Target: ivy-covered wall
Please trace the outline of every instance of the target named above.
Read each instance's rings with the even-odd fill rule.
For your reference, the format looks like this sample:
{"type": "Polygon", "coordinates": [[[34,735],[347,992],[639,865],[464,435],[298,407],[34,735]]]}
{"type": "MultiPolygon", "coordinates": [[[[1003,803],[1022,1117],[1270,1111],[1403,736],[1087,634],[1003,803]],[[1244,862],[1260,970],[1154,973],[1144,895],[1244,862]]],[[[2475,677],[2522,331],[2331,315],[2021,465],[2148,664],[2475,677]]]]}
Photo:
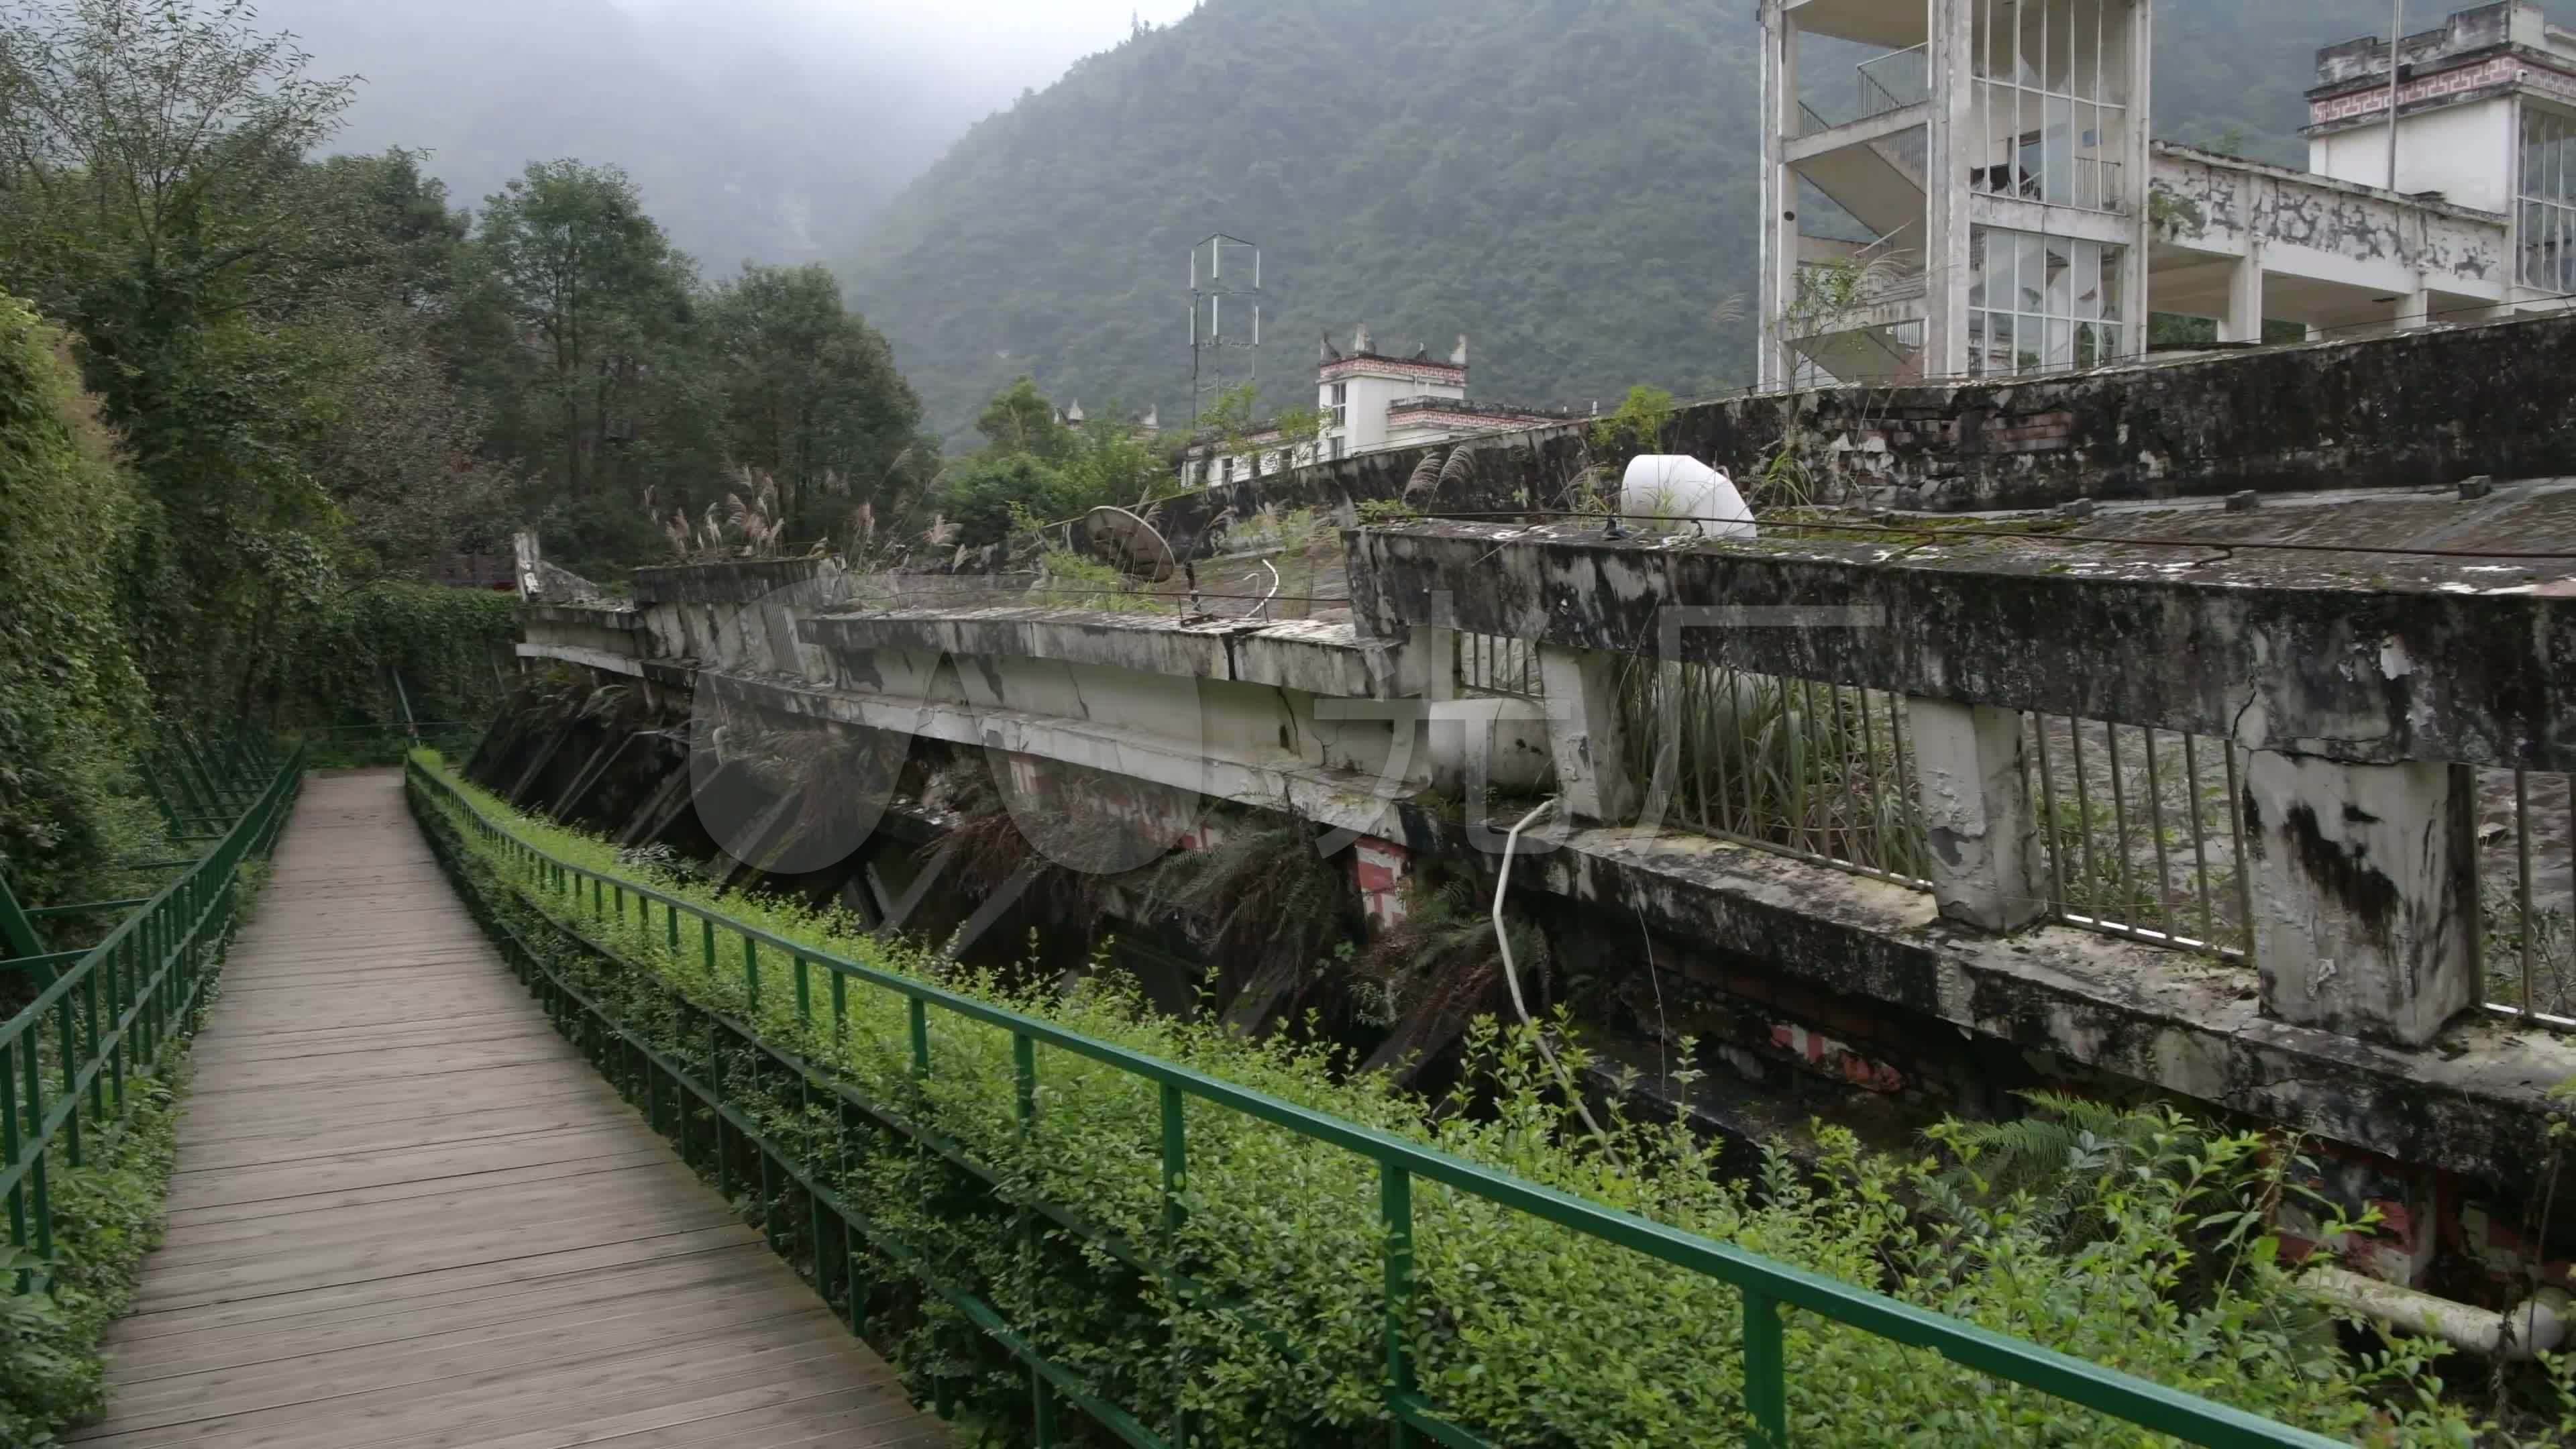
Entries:
{"type": "Polygon", "coordinates": [[[508,689],[518,625],[516,595],[387,578],[336,590],[283,629],[254,707],[256,716],[280,729],[438,721],[478,723],[488,718],[508,689]]]}
{"type": "Polygon", "coordinates": [[[0,295],[0,869],[21,899],[48,901],[98,868],[114,853],[111,798],[149,716],[149,704],[119,617],[116,580],[142,505],[133,482],[116,457],[114,441],[81,389],[62,335],[16,300],[0,295]]]}

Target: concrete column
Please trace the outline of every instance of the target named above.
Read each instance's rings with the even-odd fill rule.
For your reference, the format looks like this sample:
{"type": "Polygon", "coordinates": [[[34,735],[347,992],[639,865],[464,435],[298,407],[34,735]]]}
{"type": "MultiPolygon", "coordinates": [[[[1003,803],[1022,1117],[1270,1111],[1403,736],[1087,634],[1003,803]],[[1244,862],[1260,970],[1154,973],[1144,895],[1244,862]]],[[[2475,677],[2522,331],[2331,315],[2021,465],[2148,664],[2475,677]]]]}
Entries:
{"type": "Polygon", "coordinates": [[[1970,162],[1963,150],[1976,124],[1973,73],[1975,5],[1969,0],[1930,0],[1928,15],[1929,116],[1927,126],[1926,209],[1923,246],[1928,283],[1922,371],[1926,377],[1954,377],[1966,373],[1969,362],[1966,324],[1970,291],[1971,195],[1967,177],[1970,162]]]}
{"type": "Polygon", "coordinates": [[[2249,237],[2246,255],[2236,263],[2230,282],[2225,315],[2220,319],[2219,340],[2223,342],[2257,343],[2263,340],[2265,291],[2263,246],[2260,238],[2249,237]]]}
{"type": "Polygon", "coordinates": [[[1458,630],[1434,625],[1417,628],[1407,649],[1418,657],[1421,674],[1419,690],[1429,702],[1444,703],[1458,698],[1458,671],[1457,664],[1458,630]]]}
{"type": "MultiPolygon", "coordinates": [[[[2140,357],[2147,352],[2151,327],[2149,266],[2152,237],[2150,181],[2153,171],[2152,143],[2153,43],[2153,4],[2142,1],[2123,7],[2130,30],[2127,44],[2130,66],[2125,114],[2128,131],[2125,185],[2129,240],[2123,254],[2122,297],[2123,349],[2126,354],[2140,357]]],[[[2105,4],[2103,24],[2107,28],[2116,22],[2117,11],[2105,4]]]]}
{"type": "Polygon", "coordinates": [[[1761,46],[1762,148],[1760,162],[1761,248],[1757,296],[1759,327],[1757,381],[1763,387],[1785,385],[1792,374],[1783,323],[1794,294],[1798,225],[1794,217],[1798,191],[1784,159],[1786,140],[1798,133],[1800,116],[1796,96],[1797,46],[1796,23],[1785,14],[1781,0],[1762,0],[1759,17],[1764,28],[1761,46]]]}
{"type": "Polygon", "coordinates": [[[2426,1044],[2453,1016],[2476,1005],[2481,991],[2474,782],[2471,772],[2442,764],[2358,765],[2258,751],[2249,753],[2241,799],[2262,1007],[2274,1019],[2401,1046],[2426,1044]]]}
{"type": "Polygon", "coordinates": [[[2415,289],[2400,299],[2397,308],[2395,327],[2400,331],[2419,329],[2430,325],[2433,307],[2432,294],[2425,284],[2423,276],[2419,271],[2415,289]]]}
{"type": "Polygon", "coordinates": [[[1602,651],[1570,649],[1542,643],[1539,647],[1539,663],[1549,715],[1549,738],[1566,815],[1587,821],[1613,824],[1633,821],[1642,804],[1642,786],[1629,767],[1625,727],[1618,706],[1617,675],[1626,658],[1602,651]]]}
{"type": "Polygon", "coordinates": [[[1908,700],[1918,801],[1924,818],[1935,898],[1943,918],[1986,931],[2010,931],[2039,920],[2046,912],[2038,830],[2027,790],[2020,715],[2014,710],[1916,698],[1908,700]]]}

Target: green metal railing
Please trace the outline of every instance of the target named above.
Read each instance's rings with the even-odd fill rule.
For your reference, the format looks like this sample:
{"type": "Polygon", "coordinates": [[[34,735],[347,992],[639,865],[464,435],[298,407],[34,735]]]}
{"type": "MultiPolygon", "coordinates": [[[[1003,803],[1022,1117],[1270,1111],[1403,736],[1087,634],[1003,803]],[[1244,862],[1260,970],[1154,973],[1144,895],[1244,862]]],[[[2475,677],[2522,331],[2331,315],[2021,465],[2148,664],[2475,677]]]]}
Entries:
{"type": "MultiPolygon", "coordinates": [[[[187,788],[216,829],[209,849],[148,898],[24,912],[37,919],[116,907],[127,914],[100,942],[81,951],[26,953],[33,932],[8,944],[0,973],[27,972],[48,983],[0,1028],[0,1205],[5,1207],[10,1245],[41,1260],[52,1257],[54,1169],[80,1167],[96,1136],[120,1130],[128,1112],[130,1080],[157,1072],[174,1043],[185,1041],[240,905],[239,867],[270,850],[300,786],[303,766],[300,750],[276,759],[260,742],[226,748],[225,765],[192,772],[187,788]]],[[[15,1274],[17,1291],[37,1291],[50,1280],[41,1269],[23,1267],[15,1274]]]]}
{"type": "MultiPolygon", "coordinates": [[[[658,911],[669,942],[696,941],[710,973],[740,963],[749,1000],[759,1001],[766,959],[771,993],[791,992],[799,1019],[812,1026],[818,1007],[845,1026],[853,987],[893,993],[905,1000],[914,1075],[934,1072],[928,1014],[933,1009],[1012,1034],[1019,1121],[1034,1130],[1039,1045],[1091,1059],[1150,1083],[1159,1091],[1165,1255],[1174,1248],[1188,1159],[1185,1119],[1191,1101],[1256,1119],[1371,1160],[1376,1166],[1383,1247],[1383,1385],[1393,1446],[1422,1442],[1486,1449],[1490,1441],[1441,1417],[1416,1384],[1412,1359],[1414,1184],[1433,1183],[1737,1288],[1744,1311],[1744,1399],[1761,1445],[1787,1445],[1787,1373],[1780,1310],[1796,1308],[2188,1443],[2215,1446],[2328,1446],[2334,1441],[1537,1184],[919,980],[834,956],[657,889],[584,867],[529,843],[438,773],[414,761],[407,769],[416,812],[486,927],[565,1033],[630,1094],[694,1165],[687,1100],[710,1112],[719,1172],[727,1133],[758,1148],[765,1186],[773,1169],[802,1194],[815,1216],[813,1281],[825,1287],[822,1218],[834,1219],[845,1248],[863,1238],[947,1300],[1031,1373],[1031,1414],[1038,1443],[1055,1443],[1055,1400],[1059,1395],[1129,1444],[1155,1449],[1191,1443],[1188,1416],[1173,1412],[1170,1433],[1156,1433],[1127,1408],[1103,1401],[1079,1375],[1052,1360],[987,1302],[929,1273],[917,1248],[890,1234],[821,1181],[815,1169],[762,1131],[701,1065],[656,1049],[560,975],[480,902],[441,830],[455,820],[576,909],[650,928],[658,911]]],[[[727,1018],[713,1017],[742,1044],[796,1075],[801,1086],[899,1131],[990,1183],[999,1177],[904,1115],[869,1101],[844,1079],[727,1018]]],[[[1113,1256],[1174,1282],[1174,1264],[1049,1204],[1029,1209],[1087,1236],[1113,1256]]],[[[844,1255],[852,1317],[857,1318],[856,1266],[844,1255]]]]}
{"type": "Polygon", "coordinates": [[[436,748],[453,760],[470,753],[485,726],[463,721],[423,721],[320,727],[288,732],[303,745],[310,769],[367,768],[402,764],[411,749],[424,746],[436,748]]]}
{"type": "Polygon", "coordinates": [[[266,739],[248,732],[224,740],[201,740],[189,731],[175,731],[143,753],[136,763],[137,776],[162,818],[173,842],[206,842],[218,838],[256,798],[277,761],[276,752],[266,739]]]}

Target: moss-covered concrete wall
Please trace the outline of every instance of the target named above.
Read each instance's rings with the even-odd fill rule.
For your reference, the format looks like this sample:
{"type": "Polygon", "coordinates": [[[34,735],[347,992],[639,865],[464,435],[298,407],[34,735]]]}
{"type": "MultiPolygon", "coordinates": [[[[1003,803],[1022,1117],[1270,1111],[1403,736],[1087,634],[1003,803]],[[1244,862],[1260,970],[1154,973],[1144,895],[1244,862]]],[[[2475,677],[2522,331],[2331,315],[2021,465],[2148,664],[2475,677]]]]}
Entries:
{"type": "MultiPolygon", "coordinates": [[[[2576,474],[2576,438],[2560,381],[2576,368],[2576,316],[2558,316],[2110,368],[2055,378],[1940,386],[1831,389],[1714,401],[1677,409],[1658,446],[1728,467],[1740,480],[1784,456],[1823,499],[1860,495],[1940,511],[2046,506],[2074,498],[2147,499],[2326,489],[2420,487],[2483,473],[2505,478],[2576,474]]],[[[1587,466],[1621,459],[1597,453],[1585,427],[1561,425],[1477,440],[1474,465],[1407,492],[1426,449],[1393,449],[1165,501],[1158,519],[1178,543],[1196,538],[1217,515],[1247,516],[1263,505],[1353,510],[1363,500],[1404,498],[1429,511],[1569,508],[1587,466]]]]}

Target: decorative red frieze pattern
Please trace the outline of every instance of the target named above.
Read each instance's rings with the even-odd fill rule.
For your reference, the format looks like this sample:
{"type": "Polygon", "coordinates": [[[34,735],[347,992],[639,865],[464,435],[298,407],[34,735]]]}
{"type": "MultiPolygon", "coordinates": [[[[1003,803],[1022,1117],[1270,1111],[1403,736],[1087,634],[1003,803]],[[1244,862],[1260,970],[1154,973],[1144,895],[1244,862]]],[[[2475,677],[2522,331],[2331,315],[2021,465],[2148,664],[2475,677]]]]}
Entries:
{"type": "Polygon", "coordinates": [[[1442,362],[1399,360],[1370,356],[1346,358],[1324,364],[1319,370],[1320,380],[1328,381],[1364,372],[1376,375],[1393,374],[1410,380],[1452,383],[1465,377],[1466,367],[1442,362]]]}
{"type": "MultiPolygon", "coordinates": [[[[2576,99],[2576,77],[2531,62],[2527,57],[2497,56],[2479,64],[2457,68],[2403,83],[2398,87],[2401,107],[2519,81],[2544,92],[2576,99]]],[[[2311,102],[2311,125],[2323,125],[2386,111],[2389,93],[2384,85],[2373,85],[2367,89],[2311,102]]]]}

